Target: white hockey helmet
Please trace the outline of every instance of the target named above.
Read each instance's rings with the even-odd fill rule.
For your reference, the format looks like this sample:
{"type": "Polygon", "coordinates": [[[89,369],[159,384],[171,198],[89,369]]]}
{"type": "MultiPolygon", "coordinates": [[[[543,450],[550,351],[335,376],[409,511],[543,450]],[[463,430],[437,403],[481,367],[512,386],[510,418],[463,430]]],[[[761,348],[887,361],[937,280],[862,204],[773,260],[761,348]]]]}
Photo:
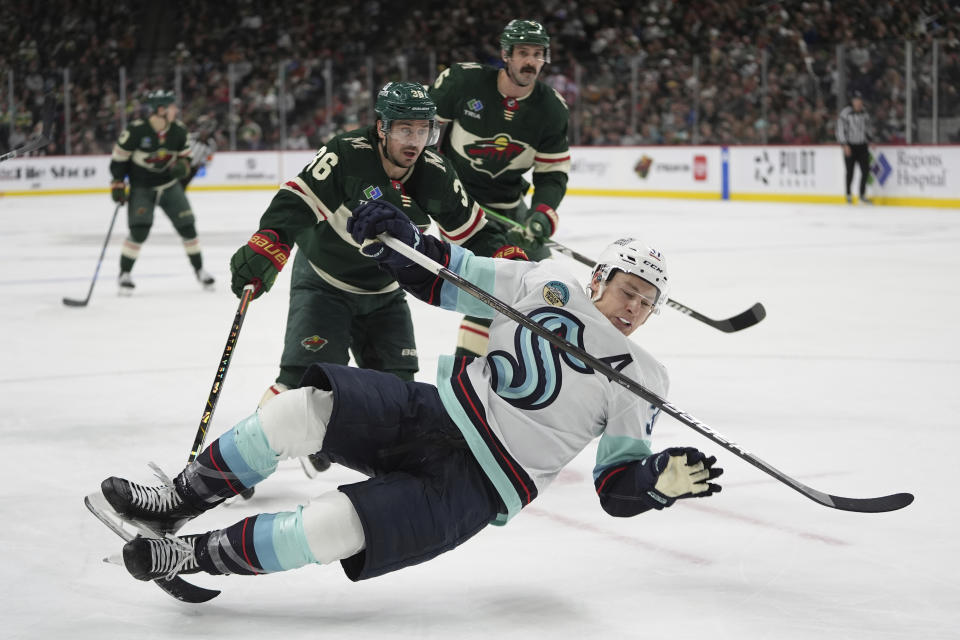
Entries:
{"type": "Polygon", "coordinates": [[[668,299],[669,282],[665,259],[661,253],[644,242],[635,238],[621,238],[609,245],[601,254],[594,268],[591,282],[601,285],[609,280],[617,270],[637,276],[654,286],[658,292],[654,305],[653,312],[657,314],[668,299]]]}

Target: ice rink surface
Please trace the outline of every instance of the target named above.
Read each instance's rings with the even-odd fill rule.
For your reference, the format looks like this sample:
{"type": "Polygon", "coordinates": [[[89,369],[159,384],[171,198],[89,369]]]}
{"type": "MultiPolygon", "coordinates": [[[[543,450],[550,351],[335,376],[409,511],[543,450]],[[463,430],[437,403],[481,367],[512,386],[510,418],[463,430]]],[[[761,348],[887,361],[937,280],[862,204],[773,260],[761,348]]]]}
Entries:
{"type": "MultiPolygon", "coordinates": [[[[557,240],[591,256],[620,234],[641,234],[667,255],[675,299],[712,317],[728,317],[762,300],[769,317],[754,328],[726,335],[667,308],[632,336],[666,364],[672,376],[671,401],[789,475],[821,491],[855,498],[913,491],[916,503],[891,514],[846,513],[817,505],[667,416],[654,431],[654,449],[691,444],[717,456],[725,470],[721,495],[628,519],[612,519],[599,508],[590,479],[595,448],[589,447],[534,504],[504,528],[490,527],[464,546],[433,561],[363,583],[350,583],[336,565],[258,577],[192,576],[192,581],[224,590],[220,597],[205,605],[185,605],[101,559],[120,550],[121,541],[86,512],[81,498],[111,474],[149,482],[151,459],[173,476],[186,461],[238,302],[229,291],[228,257],[250,236],[272,192],[191,193],[207,267],[219,280],[214,294],[200,290],[169,221],[159,214],[135,270],[136,296],[118,298],[116,279],[125,223],[121,213],[90,306],[66,308],[60,298],[85,296],[113,209],[107,195],[0,199],[5,244],[0,256],[0,451],[0,567],[0,613],[3,638],[452,638],[869,639],[960,638],[960,502],[957,478],[960,443],[960,338],[960,210],[567,197],[557,240]]],[[[250,414],[277,370],[286,315],[290,273],[285,271],[272,291],[251,304],[207,442],[250,414]]],[[[216,529],[253,513],[284,511],[360,476],[337,468],[309,481],[293,460],[258,487],[254,500],[218,508],[188,525],[184,532],[216,529]]],[[[459,316],[412,301],[421,361],[420,380],[433,382],[437,355],[452,350],[459,316]]],[[[560,256],[583,280],[588,270],[560,256]]]]}

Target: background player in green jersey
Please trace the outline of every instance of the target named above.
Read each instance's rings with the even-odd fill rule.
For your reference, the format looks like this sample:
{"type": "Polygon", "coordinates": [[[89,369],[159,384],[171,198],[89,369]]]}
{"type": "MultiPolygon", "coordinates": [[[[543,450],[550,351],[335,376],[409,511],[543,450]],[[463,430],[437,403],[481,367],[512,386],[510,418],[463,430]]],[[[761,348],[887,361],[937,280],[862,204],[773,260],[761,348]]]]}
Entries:
{"type": "Polygon", "coordinates": [[[418,228],[426,229],[434,220],[443,239],[466,246],[480,255],[516,253],[499,230],[488,229],[482,209],[468,196],[449,160],[426,147],[435,143],[439,134],[435,105],[421,84],[395,81],[380,89],[375,104],[377,123],[332,137],[297,176],[282,185],[260,220],[259,230],[231,258],[232,290],[239,296],[247,282],[257,285],[256,296],[269,289],[286,262],[293,244],[300,248],[294,260],[284,349],[276,382],[264,395],[260,403],[289,388],[297,387],[305,370],[315,362],[347,364],[351,353],[358,366],[392,373],[404,380],[413,380],[418,367],[414,330],[404,294],[391,275],[380,269],[375,261],[361,254],[346,228],[347,220],[361,201],[386,200],[402,209],[418,228]]]}
{"type": "MultiPolygon", "coordinates": [[[[428,91],[437,105],[438,121],[447,124],[440,150],[453,165],[470,195],[484,208],[526,225],[523,233],[511,232],[510,239],[522,247],[532,260],[548,257],[549,251],[542,243],[556,231],[558,223],[556,210],[565,194],[570,162],[567,133],[568,110],[562,96],[537,78],[549,58],[549,37],[541,23],[528,20],[513,20],[505,27],[500,40],[503,68],[499,69],[473,62],[456,64],[441,73],[428,91]],[[522,176],[531,169],[534,191],[529,208],[524,199],[531,184],[522,176]]],[[[466,317],[460,329],[457,355],[479,355],[485,353],[490,320],[466,317]]],[[[508,230],[504,224],[491,220],[490,224],[508,230]]]]}
{"type": "Polygon", "coordinates": [[[152,226],[155,206],[159,205],[183,240],[184,247],[197,278],[205,288],[211,289],[215,280],[203,267],[202,255],[195,225],[195,218],[180,182],[190,171],[191,150],[187,131],[182,122],[176,120],[177,108],[173,92],[158,90],[146,95],[145,104],[148,111],[146,119],[135,119],[128,125],[114,146],[110,166],[112,199],[120,205],[128,201],[125,178],[129,179],[128,225],[129,231],[121,252],[119,284],[121,294],[129,295],[134,289],[131,271],[152,226]]]}

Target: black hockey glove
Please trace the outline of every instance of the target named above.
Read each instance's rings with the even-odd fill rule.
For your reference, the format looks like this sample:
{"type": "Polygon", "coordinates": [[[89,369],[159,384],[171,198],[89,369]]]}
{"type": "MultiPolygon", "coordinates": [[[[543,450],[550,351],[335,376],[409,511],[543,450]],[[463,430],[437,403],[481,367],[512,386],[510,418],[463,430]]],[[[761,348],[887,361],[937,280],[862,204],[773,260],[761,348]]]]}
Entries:
{"type": "Polygon", "coordinates": [[[254,298],[269,290],[289,257],[291,247],[280,242],[279,233],[268,229],[256,232],[247,243],[234,253],[230,261],[231,275],[231,288],[237,297],[241,297],[244,286],[251,282],[255,287],[254,298]]]}
{"type": "Polygon", "coordinates": [[[714,456],[707,457],[697,449],[692,447],[673,447],[648,457],[641,461],[637,476],[638,488],[643,492],[645,500],[650,506],[658,510],[670,506],[678,499],[693,497],[707,497],[721,491],[721,486],[709,481],[720,476],[723,472],[722,468],[714,467],[716,460],[714,456]]]}
{"type": "Polygon", "coordinates": [[[183,180],[190,172],[191,167],[190,162],[187,158],[180,158],[174,162],[170,169],[171,175],[177,180],[183,180]]]}
{"type": "Polygon", "coordinates": [[[352,216],[347,221],[347,228],[355,242],[361,245],[361,253],[395,269],[403,268],[414,264],[408,258],[379,242],[364,242],[376,239],[379,234],[386,233],[414,249],[423,252],[423,240],[420,230],[407,216],[404,212],[389,202],[378,200],[362,202],[353,212],[352,216]]]}
{"type": "Polygon", "coordinates": [[[126,201],[126,183],[122,180],[115,180],[110,184],[111,192],[111,197],[113,201],[119,204],[124,204],[126,201]]]}
{"type": "Polygon", "coordinates": [[[550,207],[541,203],[536,206],[533,214],[528,218],[527,229],[537,244],[541,245],[552,236],[556,229],[558,221],[557,213],[550,207]]]}

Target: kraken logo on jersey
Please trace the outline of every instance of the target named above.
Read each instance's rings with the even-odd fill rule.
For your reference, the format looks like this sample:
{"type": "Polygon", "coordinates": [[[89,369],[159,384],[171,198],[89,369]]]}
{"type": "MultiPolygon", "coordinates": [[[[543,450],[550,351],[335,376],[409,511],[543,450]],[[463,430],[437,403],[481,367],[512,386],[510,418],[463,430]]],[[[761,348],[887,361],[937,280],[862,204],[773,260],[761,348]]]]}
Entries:
{"type": "Polygon", "coordinates": [[[479,139],[463,147],[463,152],[470,162],[474,169],[496,177],[510,168],[511,162],[525,151],[524,145],[513,140],[507,134],[499,134],[495,137],[488,139],[479,139]]]}
{"type": "MultiPolygon", "coordinates": [[[[562,387],[561,360],[577,373],[592,374],[594,370],[575,357],[554,347],[525,327],[519,326],[516,331],[514,341],[517,358],[511,353],[500,350],[489,353],[487,357],[492,371],[492,385],[497,394],[512,405],[525,410],[543,409],[555,401],[562,387]]],[[[580,320],[565,310],[547,307],[533,311],[528,317],[582,349],[584,325],[580,320]]]]}

